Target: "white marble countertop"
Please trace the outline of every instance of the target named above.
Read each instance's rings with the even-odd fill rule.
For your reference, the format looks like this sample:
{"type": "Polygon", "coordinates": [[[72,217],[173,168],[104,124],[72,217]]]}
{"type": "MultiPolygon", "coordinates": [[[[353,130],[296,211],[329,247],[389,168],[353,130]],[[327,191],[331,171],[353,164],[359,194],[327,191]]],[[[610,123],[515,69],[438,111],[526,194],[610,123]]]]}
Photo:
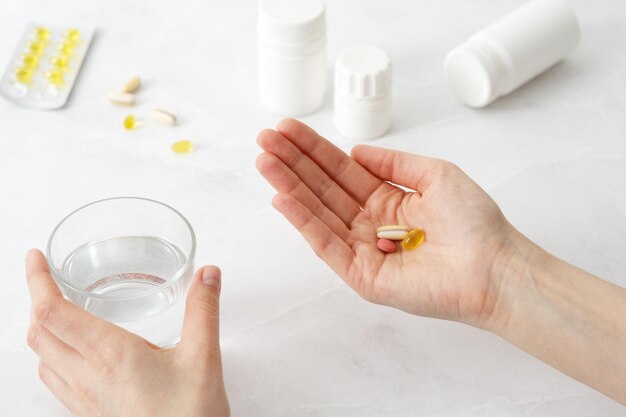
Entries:
{"type": "MultiPolygon", "coordinates": [[[[612,417],[626,415],[626,409],[485,332],[455,323],[421,318],[361,301],[319,260],[286,221],[270,207],[271,190],[254,170],[256,132],[280,120],[257,104],[255,73],[255,1],[142,1],[0,0],[0,67],[6,66],[26,22],[93,24],[99,30],[69,105],[61,111],[30,111],[0,100],[0,263],[4,269],[0,299],[0,416],[68,416],[68,412],[50,395],[36,375],[36,357],[25,346],[29,301],[23,273],[23,252],[31,246],[42,247],[59,218],[84,203],[110,196],[138,195],[161,200],[179,208],[190,220],[198,233],[198,264],[213,263],[223,268],[222,331],[226,382],[234,416],[357,416],[362,417],[401,416],[458,417],[499,416],[612,417]],[[146,80],[132,113],[143,117],[154,107],[168,108],[180,116],[181,125],[170,129],[151,125],[130,133],[122,129],[121,120],[130,110],[110,106],[106,94],[136,73],[146,80]],[[198,151],[189,155],[173,155],[168,145],[182,137],[195,141],[198,151]]],[[[626,285],[626,6],[624,0],[571,1],[582,26],[582,42],[573,56],[510,96],[481,111],[471,110],[457,102],[446,87],[441,68],[445,53],[470,34],[524,2],[520,0],[457,0],[385,1],[328,0],[329,54],[332,61],[340,49],[360,42],[379,45],[390,53],[394,67],[394,124],[388,136],[370,143],[448,159],[460,165],[496,199],[513,225],[557,255],[617,284],[626,285]]],[[[330,97],[321,111],[301,119],[335,141],[342,141],[332,122],[330,97]]]]}

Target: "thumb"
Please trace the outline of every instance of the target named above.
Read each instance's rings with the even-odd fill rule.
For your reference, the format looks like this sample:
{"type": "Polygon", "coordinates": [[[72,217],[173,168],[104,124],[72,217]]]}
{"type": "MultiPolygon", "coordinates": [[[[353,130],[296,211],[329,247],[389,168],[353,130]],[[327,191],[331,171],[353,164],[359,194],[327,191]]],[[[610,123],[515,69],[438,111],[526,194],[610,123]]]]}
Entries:
{"type": "Polygon", "coordinates": [[[358,145],[353,148],[351,154],[352,158],[374,175],[383,180],[407,187],[422,193],[427,189],[431,182],[432,174],[437,171],[448,163],[445,161],[393,150],[364,145],[358,145]]]}
{"type": "Polygon", "coordinates": [[[196,363],[203,358],[213,360],[217,358],[218,363],[220,357],[219,334],[219,302],[221,286],[221,270],[214,266],[205,266],[196,272],[189,290],[186,305],[181,341],[177,350],[183,357],[191,360],[196,363]]]}

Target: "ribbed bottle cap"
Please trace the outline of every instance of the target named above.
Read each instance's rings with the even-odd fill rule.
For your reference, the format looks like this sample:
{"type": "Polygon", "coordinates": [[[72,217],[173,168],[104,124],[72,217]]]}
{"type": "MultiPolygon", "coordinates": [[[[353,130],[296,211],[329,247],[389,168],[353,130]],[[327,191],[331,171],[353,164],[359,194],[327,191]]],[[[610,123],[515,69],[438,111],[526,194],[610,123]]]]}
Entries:
{"type": "Polygon", "coordinates": [[[326,30],[325,21],[325,3],[321,0],[261,0],[259,6],[259,31],[271,37],[289,42],[299,42],[313,40],[324,35],[326,30]]]}
{"type": "Polygon", "coordinates": [[[389,93],[391,89],[391,62],[387,53],[381,49],[371,46],[362,45],[349,48],[339,55],[336,61],[335,70],[335,88],[336,94],[348,96],[358,99],[375,99],[383,96],[389,93]]]}

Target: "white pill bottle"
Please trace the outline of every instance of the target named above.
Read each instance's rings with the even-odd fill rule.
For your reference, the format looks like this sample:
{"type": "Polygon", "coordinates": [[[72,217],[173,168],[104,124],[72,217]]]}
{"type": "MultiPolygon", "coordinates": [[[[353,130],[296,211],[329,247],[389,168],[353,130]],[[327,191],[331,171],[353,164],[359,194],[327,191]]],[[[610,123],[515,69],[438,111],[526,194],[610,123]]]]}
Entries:
{"type": "Polygon", "coordinates": [[[326,92],[326,74],[327,70],[325,5],[322,0],[261,0],[259,4],[258,28],[258,79],[261,102],[270,110],[281,115],[290,116],[302,115],[313,112],[322,106],[326,92]]]}
{"type": "Polygon", "coordinates": [[[470,107],[482,107],[509,93],[558,62],[574,50],[578,44],[580,35],[579,27],[576,17],[570,7],[563,0],[533,0],[469,38],[466,42],[449,52],[445,59],[444,70],[448,83],[459,100],[470,107]]]}

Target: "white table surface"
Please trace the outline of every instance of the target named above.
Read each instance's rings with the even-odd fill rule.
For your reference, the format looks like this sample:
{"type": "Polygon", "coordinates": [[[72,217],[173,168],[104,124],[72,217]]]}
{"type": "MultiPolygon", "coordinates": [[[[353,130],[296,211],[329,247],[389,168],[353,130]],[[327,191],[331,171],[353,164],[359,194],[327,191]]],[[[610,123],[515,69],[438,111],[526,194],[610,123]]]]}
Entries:
{"type": "MultiPolygon", "coordinates": [[[[0,101],[0,264],[4,270],[0,295],[0,416],[68,416],[36,376],[36,358],[25,345],[29,303],[23,272],[23,252],[31,246],[43,248],[54,225],[64,214],[85,203],[108,196],[140,195],[168,202],[188,216],[198,235],[198,264],[213,263],[223,268],[222,339],[226,383],[234,416],[425,416],[436,417],[511,416],[626,416],[626,409],[511,346],[492,334],[451,322],[421,318],[364,302],[344,285],[270,205],[273,192],[254,169],[256,132],[280,120],[257,104],[255,72],[255,1],[140,1],[0,0],[0,67],[6,66],[26,22],[93,24],[99,30],[69,105],[61,111],[32,111],[0,101]],[[130,110],[111,106],[106,95],[135,73],[146,80],[133,113],[145,117],[153,107],[163,107],[180,115],[180,127],[170,128],[151,125],[130,133],[122,129],[121,120],[130,110]],[[168,145],[182,137],[195,141],[198,151],[189,155],[173,155],[168,145]]],[[[496,199],[513,225],[557,255],[615,283],[626,286],[626,4],[623,0],[571,1],[582,27],[582,43],[572,56],[515,93],[480,111],[468,109],[454,99],[445,84],[441,70],[444,53],[475,31],[519,5],[523,0],[452,0],[388,1],[328,0],[329,56],[332,60],[342,48],[358,43],[377,44],[390,53],[394,67],[394,124],[388,136],[370,143],[452,160],[463,168],[496,199]]],[[[337,142],[342,138],[333,126],[330,94],[321,111],[301,119],[337,142]]]]}

